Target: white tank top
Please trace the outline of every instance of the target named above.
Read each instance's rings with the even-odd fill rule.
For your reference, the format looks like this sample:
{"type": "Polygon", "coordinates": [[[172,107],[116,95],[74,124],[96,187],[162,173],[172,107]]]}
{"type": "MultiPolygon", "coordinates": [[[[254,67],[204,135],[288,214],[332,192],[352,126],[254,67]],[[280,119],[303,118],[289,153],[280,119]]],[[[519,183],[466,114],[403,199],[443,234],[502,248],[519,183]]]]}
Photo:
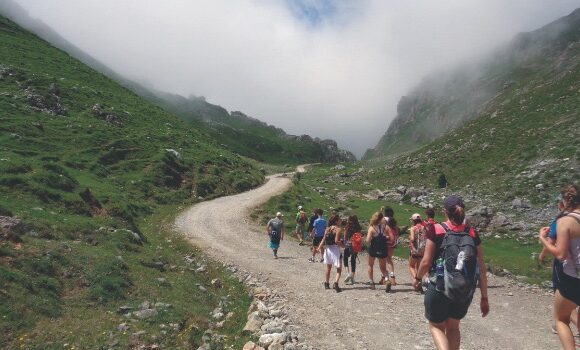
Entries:
{"type": "MultiPolygon", "coordinates": [[[[580,237],[570,239],[570,248],[567,257],[563,263],[563,271],[568,275],[575,278],[580,278],[580,237]]],[[[573,212],[568,214],[568,216],[572,216],[577,219],[580,224],[580,214],[573,212]]]]}

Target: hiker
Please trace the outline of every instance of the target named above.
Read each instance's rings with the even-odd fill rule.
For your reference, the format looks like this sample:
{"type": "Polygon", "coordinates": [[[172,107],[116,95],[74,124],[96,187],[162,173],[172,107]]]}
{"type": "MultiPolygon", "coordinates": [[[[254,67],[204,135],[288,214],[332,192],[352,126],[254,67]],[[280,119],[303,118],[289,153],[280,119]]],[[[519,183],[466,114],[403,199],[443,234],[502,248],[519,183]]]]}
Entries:
{"type": "Polygon", "coordinates": [[[362,251],[362,237],[361,233],[362,229],[356,215],[350,215],[347,220],[344,232],[343,241],[345,244],[343,265],[347,268],[348,274],[344,282],[347,283],[354,284],[355,282],[356,262],[359,252],[362,251]],[[350,270],[349,267],[349,258],[350,260],[350,270]]]}
{"type": "MultiPolygon", "coordinates": [[[[412,226],[409,230],[409,245],[410,249],[409,266],[410,273],[413,281],[418,276],[417,274],[420,262],[424,254],[425,247],[426,243],[427,225],[421,218],[420,214],[416,213],[411,216],[410,219],[412,226]]],[[[420,285],[414,290],[417,292],[422,292],[422,286],[420,285]]],[[[423,276],[419,276],[421,279],[423,276]]]]}
{"type": "Polygon", "coordinates": [[[307,230],[307,233],[310,240],[312,238],[312,234],[314,222],[318,217],[317,213],[318,209],[316,207],[313,211],[313,215],[309,218],[309,222],[307,230]]]}
{"type": "MultiPolygon", "coordinates": [[[[370,225],[367,233],[366,240],[368,248],[368,272],[370,289],[374,290],[375,286],[373,272],[375,259],[379,259],[379,266],[381,273],[381,281],[384,281],[387,274],[387,270],[386,265],[388,237],[385,233],[385,229],[382,223],[383,217],[383,213],[379,211],[373,214],[370,221],[370,225]]],[[[386,286],[386,292],[389,292],[391,288],[391,282],[387,279],[386,286]]]]}
{"type": "Polygon", "coordinates": [[[448,220],[429,227],[425,251],[416,277],[413,281],[413,287],[417,289],[421,281],[421,277],[431,271],[431,278],[424,296],[425,316],[429,322],[429,328],[435,345],[438,350],[458,350],[460,346],[460,320],[465,317],[472,300],[478,277],[481,294],[480,310],[484,318],[489,312],[489,308],[486,271],[481,240],[475,229],[465,224],[465,206],[463,201],[460,197],[452,195],[446,198],[444,202],[444,212],[448,220]],[[483,272],[478,274],[479,266],[483,272]]]}
{"type": "Polygon", "coordinates": [[[424,213],[426,214],[427,218],[424,222],[426,225],[431,224],[433,225],[437,223],[437,222],[435,219],[435,212],[433,208],[427,208],[424,213]]]}
{"type": "Polygon", "coordinates": [[[277,255],[280,244],[284,237],[284,223],[282,219],[284,215],[280,212],[277,212],[276,217],[268,222],[267,227],[267,233],[270,238],[270,248],[273,250],[274,258],[278,260],[278,255],[277,255]]]}
{"type": "Polygon", "coordinates": [[[394,217],[394,210],[390,207],[384,207],[383,210],[383,220],[382,220],[385,231],[392,231],[388,236],[389,237],[387,253],[386,261],[387,269],[389,273],[389,280],[393,286],[397,285],[396,279],[395,277],[394,266],[392,258],[396,247],[398,243],[398,239],[400,235],[399,229],[396,221],[394,217]]]}
{"type": "Polygon", "coordinates": [[[307,261],[312,262],[316,262],[316,253],[320,251],[321,257],[320,262],[323,262],[324,251],[324,247],[320,247],[320,243],[324,237],[327,226],[327,223],[323,216],[323,210],[319,208],[316,209],[317,219],[313,223],[313,228],[311,232],[311,235],[313,239],[312,248],[312,257],[307,261]]]}
{"type": "MultiPolygon", "coordinates": [[[[568,213],[565,209],[562,196],[561,194],[556,197],[556,203],[558,210],[557,216],[553,219],[549,227],[550,228],[548,237],[551,244],[555,244],[557,237],[557,220],[562,217],[568,214],[568,213]]],[[[560,260],[554,258],[552,266],[552,284],[553,292],[555,293],[558,286],[558,282],[556,268],[556,264],[563,264],[560,260]]],[[[572,311],[571,316],[571,322],[575,324],[580,334],[580,326],[578,308],[577,308],[572,311]]],[[[542,263],[544,263],[549,250],[544,246],[543,246],[542,250],[538,256],[538,260],[542,263]]],[[[552,332],[558,335],[555,322],[552,326],[552,332]]]]}
{"type": "Polygon", "coordinates": [[[341,225],[341,219],[337,216],[333,216],[333,218],[328,221],[329,226],[325,230],[323,238],[319,244],[318,250],[323,251],[323,261],[326,266],[325,273],[325,280],[324,285],[325,289],[330,289],[330,285],[329,283],[332,266],[336,267],[336,276],[335,281],[333,284],[333,288],[336,292],[340,292],[343,290],[338,285],[342,270],[341,251],[342,241],[340,237],[341,225]]]}
{"type": "Polygon", "coordinates": [[[563,349],[575,349],[574,337],[569,325],[572,312],[580,305],[580,189],[572,183],[564,188],[562,195],[564,210],[569,213],[557,219],[556,230],[556,244],[549,239],[550,227],[544,227],[540,229],[539,236],[541,242],[548,252],[562,262],[554,264],[554,268],[556,287],[554,307],[554,317],[556,321],[556,327],[563,349]]]}
{"type": "Polygon", "coordinates": [[[302,206],[298,206],[298,211],[295,218],[296,224],[295,233],[300,242],[299,243],[300,246],[304,245],[304,241],[307,240],[307,236],[306,225],[308,219],[307,215],[302,206]]]}

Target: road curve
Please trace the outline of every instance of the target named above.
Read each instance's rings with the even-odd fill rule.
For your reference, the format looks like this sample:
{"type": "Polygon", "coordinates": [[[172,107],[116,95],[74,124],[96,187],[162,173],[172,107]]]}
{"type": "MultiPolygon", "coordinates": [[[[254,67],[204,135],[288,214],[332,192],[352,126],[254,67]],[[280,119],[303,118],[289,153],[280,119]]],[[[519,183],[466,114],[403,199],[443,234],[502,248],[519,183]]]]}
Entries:
{"type": "MultiPolygon", "coordinates": [[[[251,210],[267,201],[270,197],[283,193],[292,185],[289,177],[271,176],[263,186],[244,193],[197,204],[183,211],[176,219],[176,226],[193,244],[202,248],[215,259],[240,266],[265,280],[269,286],[284,294],[287,299],[288,313],[309,344],[319,349],[434,349],[423,313],[423,297],[412,292],[408,270],[402,262],[397,263],[395,268],[399,285],[394,288],[394,293],[387,294],[382,290],[371,291],[365,284],[359,283],[352,286],[345,286],[342,293],[322,289],[323,267],[321,263],[308,263],[309,249],[304,246],[298,246],[294,241],[283,241],[279,253],[280,259],[273,260],[264,227],[258,227],[248,219],[251,210]]],[[[488,317],[482,319],[479,313],[479,292],[462,324],[462,349],[558,349],[560,345],[557,336],[550,332],[552,297],[547,292],[518,287],[514,282],[501,277],[489,276],[491,313],[488,317]]],[[[366,281],[366,256],[361,256],[357,276],[359,281],[366,281]]],[[[286,220],[293,220],[294,213],[287,213],[286,220]]]]}

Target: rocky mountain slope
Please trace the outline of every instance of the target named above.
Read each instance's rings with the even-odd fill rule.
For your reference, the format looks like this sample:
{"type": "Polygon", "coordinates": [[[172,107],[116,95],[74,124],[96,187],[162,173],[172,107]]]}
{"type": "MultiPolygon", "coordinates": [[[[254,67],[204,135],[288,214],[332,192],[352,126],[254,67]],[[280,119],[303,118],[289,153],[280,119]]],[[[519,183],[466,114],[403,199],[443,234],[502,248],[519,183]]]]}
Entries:
{"type": "MultiPolygon", "coordinates": [[[[400,100],[397,110],[397,116],[375,148],[367,151],[364,160],[385,155],[390,157],[418,149],[457,127],[477,118],[510,109],[509,118],[524,119],[532,113],[544,119],[554,122],[571,111],[561,108],[564,99],[578,99],[575,83],[566,79],[566,75],[576,72],[578,68],[577,46],[580,35],[580,8],[569,15],[532,32],[520,34],[508,45],[489,56],[468,64],[429,76],[416,88],[400,100]],[[557,86],[562,89],[558,96],[555,91],[557,86]],[[531,100],[532,94],[535,100],[531,100]]],[[[536,143],[541,140],[530,139],[525,142],[536,143]]]]}
{"type": "MultiPolygon", "coordinates": [[[[185,273],[208,263],[190,246],[158,226],[164,212],[182,204],[246,190],[264,182],[263,173],[239,156],[219,145],[210,137],[174,115],[147,101],[5,18],[0,16],[0,199],[0,315],[0,348],[62,348],[83,338],[82,347],[94,348],[113,343],[129,348],[131,333],[151,329],[159,334],[160,323],[180,324],[179,331],[192,319],[207,325],[209,312],[223,302],[222,297],[232,294],[231,303],[244,303],[246,293],[239,285],[224,282],[224,289],[210,293],[192,293],[192,285],[208,286],[213,277],[224,278],[215,267],[204,267],[203,273],[185,273]],[[143,321],[116,328],[126,317],[118,317],[114,311],[125,302],[125,312],[148,309],[143,321]],[[137,306],[147,300],[146,306],[137,306]]],[[[192,347],[203,334],[185,335],[192,347]]],[[[161,341],[176,347],[177,337],[161,341]]],[[[139,333],[140,341],[149,336],[139,333]]],[[[142,319],[139,313],[133,317],[142,319]]]]}
{"type": "Polygon", "coordinates": [[[202,97],[191,96],[187,98],[179,95],[158,91],[152,88],[147,88],[135,83],[129,83],[128,87],[137,93],[174,113],[187,121],[196,125],[215,138],[225,147],[239,154],[262,162],[278,164],[285,163],[297,164],[319,162],[326,163],[349,162],[355,161],[356,157],[350,152],[339,148],[335,140],[324,140],[306,135],[297,136],[288,134],[283,130],[237,111],[229,112],[221,106],[209,103],[202,97]]]}

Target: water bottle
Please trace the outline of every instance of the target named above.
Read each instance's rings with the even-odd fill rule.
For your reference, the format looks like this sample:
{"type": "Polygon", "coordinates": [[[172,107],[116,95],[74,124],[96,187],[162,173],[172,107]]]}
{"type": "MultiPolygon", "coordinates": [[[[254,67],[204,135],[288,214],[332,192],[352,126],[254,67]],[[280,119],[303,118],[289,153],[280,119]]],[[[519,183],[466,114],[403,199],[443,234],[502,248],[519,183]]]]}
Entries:
{"type": "Polygon", "coordinates": [[[463,268],[465,256],[465,252],[463,251],[461,251],[458,255],[457,259],[457,263],[456,264],[455,269],[461,271],[463,268]]]}
{"type": "Polygon", "coordinates": [[[445,262],[443,258],[440,258],[436,260],[436,289],[440,291],[444,291],[444,262],[445,262]]]}

